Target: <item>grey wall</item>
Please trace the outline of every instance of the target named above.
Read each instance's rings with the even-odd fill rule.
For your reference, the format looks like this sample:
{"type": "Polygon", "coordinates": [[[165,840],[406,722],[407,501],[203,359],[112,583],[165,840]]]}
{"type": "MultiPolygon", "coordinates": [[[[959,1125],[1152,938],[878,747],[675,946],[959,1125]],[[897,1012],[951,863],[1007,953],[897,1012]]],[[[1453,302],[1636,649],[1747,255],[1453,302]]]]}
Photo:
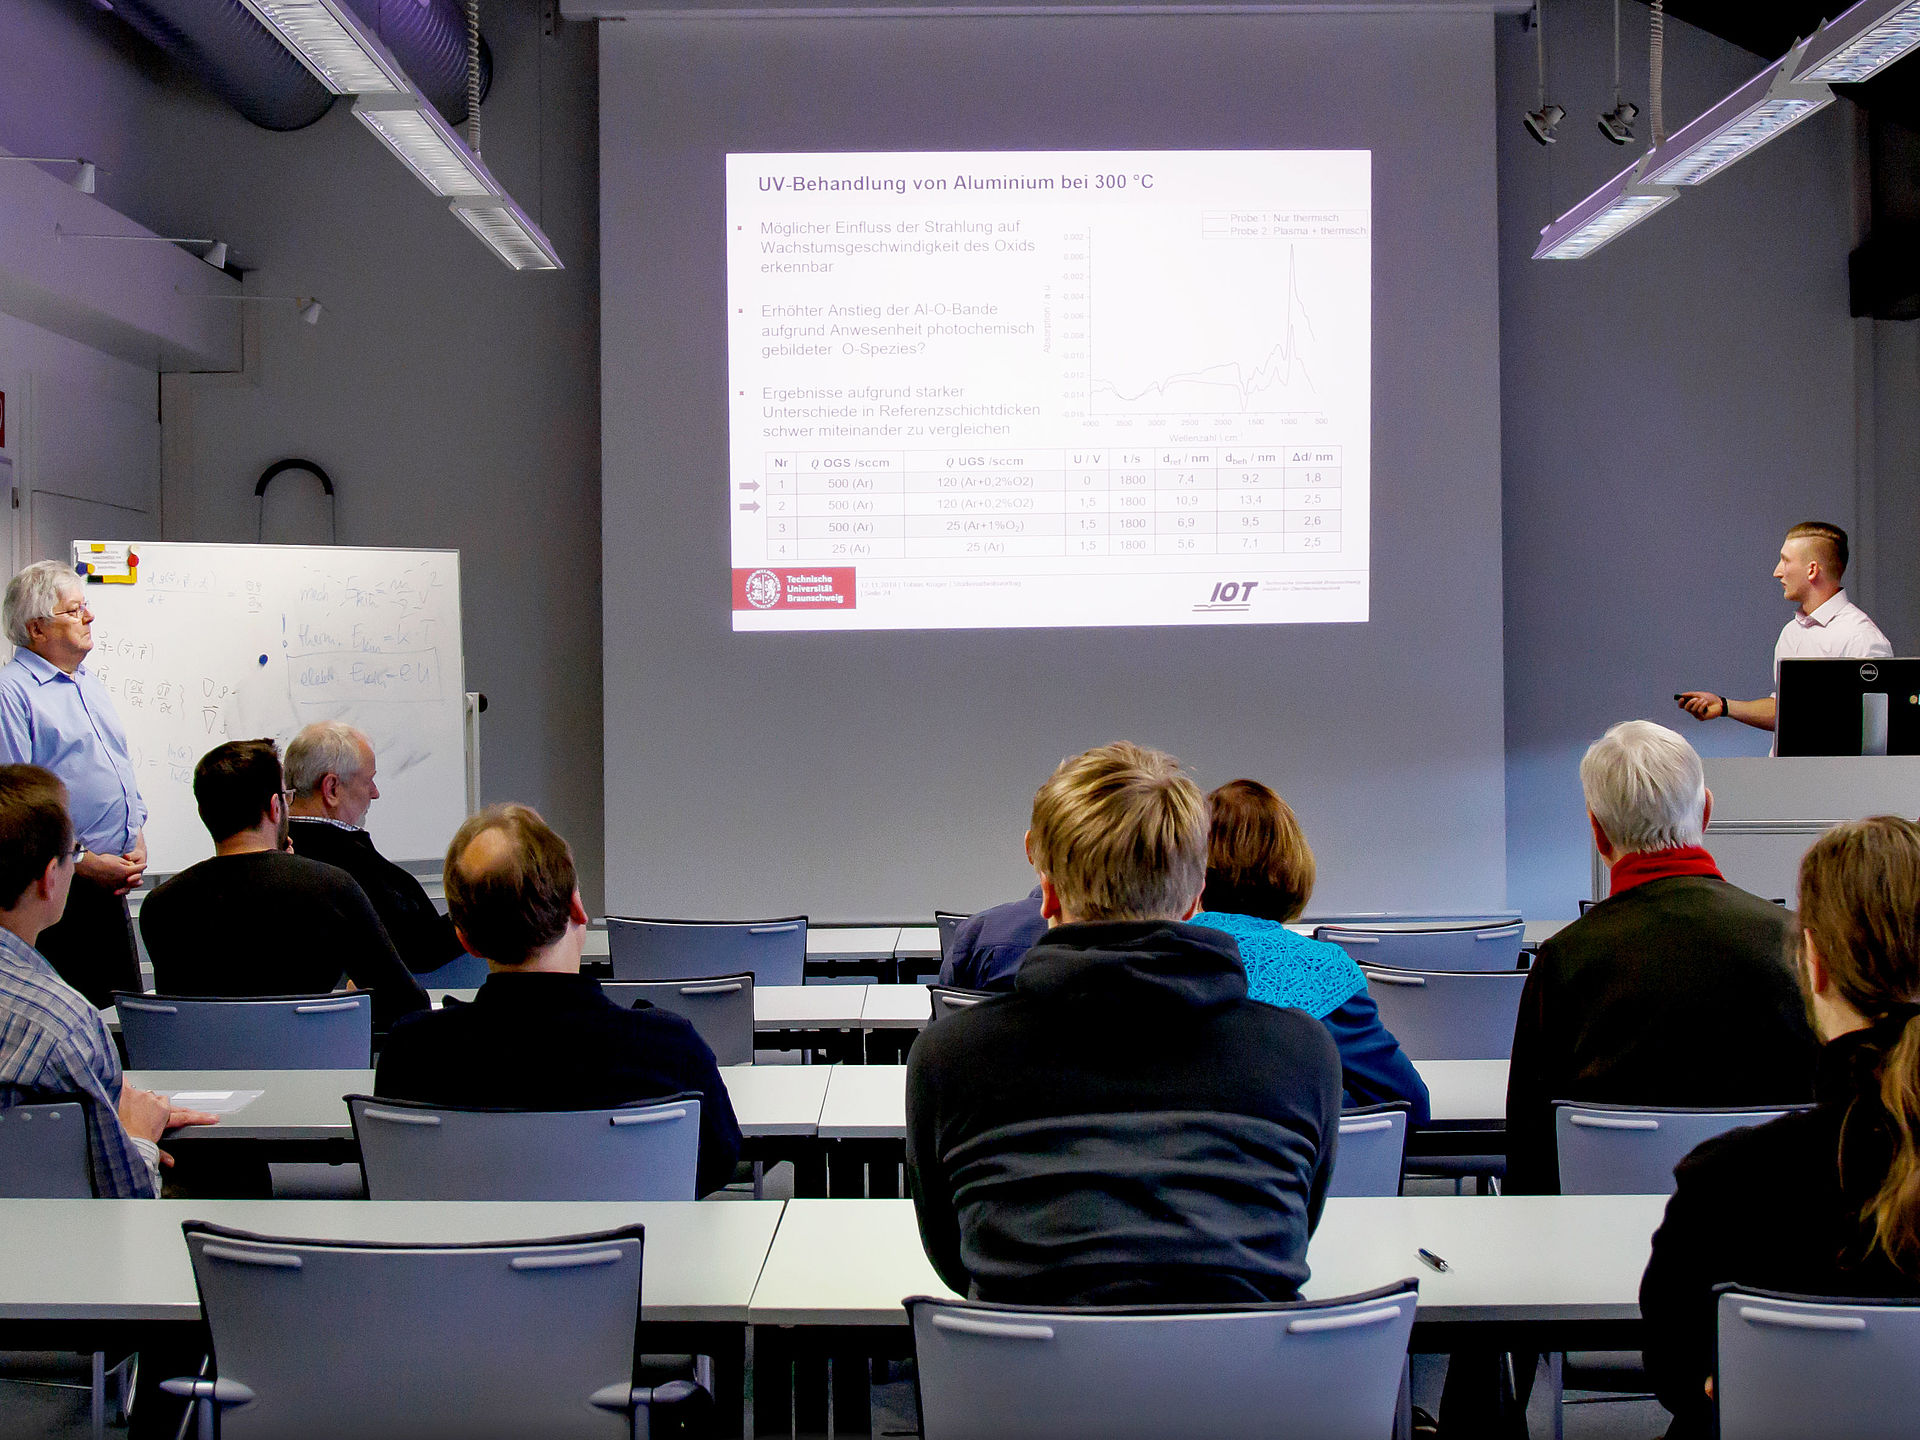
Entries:
{"type": "MultiPolygon", "coordinates": [[[[1698,724],[1676,710],[1671,694],[1694,687],[1749,697],[1769,692],[1773,641],[1790,613],[1770,575],[1785,528],[1809,517],[1855,526],[1855,324],[1847,318],[1846,259],[1851,246],[1853,141],[1849,106],[1833,105],[1583,262],[1532,262],[1539,228],[1622,167],[1629,156],[1600,137],[1593,117],[1611,105],[1611,5],[1601,0],[1549,6],[1550,97],[1569,111],[1560,143],[1547,152],[1526,137],[1518,117],[1534,105],[1533,38],[1513,19],[1498,20],[1500,239],[1507,711],[1508,898],[1531,917],[1569,917],[1590,885],[1577,762],[1586,745],[1612,722],[1644,716],[1677,726],[1707,755],[1765,754],[1768,737],[1729,721],[1698,724]]],[[[1763,61],[1680,23],[1667,24],[1667,113],[1673,130],[1759,71],[1763,61]]],[[[1628,95],[1646,107],[1645,10],[1629,5],[1628,95]]],[[[1920,636],[1891,629],[1895,648],[1909,654],[1920,636]]],[[[1910,548],[1889,548],[1888,562],[1910,572],[1910,548]]]]}
{"type": "Polygon", "coordinates": [[[915,916],[1002,899],[1031,884],[1018,844],[1034,787],[1062,756],[1119,735],[1171,749],[1212,785],[1243,774],[1269,780],[1293,800],[1321,857],[1320,906],[1496,906],[1504,899],[1492,19],[1457,15],[830,21],[608,26],[602,36],[603,364],[608,900],[614,910],[695,915],[805,911],[838,918],[915,916]],[[1374,617],[1366,626],[736,636],[729,631],[722,160],[729,150],[1370,147],[1375,154],[1374,617]]]}
{"type": "Polygon", "coordinates": [[[482,733],[485,797],[533,802],[575,841],[589,902],[598,905],[600,812],[599,468],[594,27],[573,25],[545,39],[535,3],[489,4],[485,18],[496,77],[484,114],[487,162],[553,239],[569,269],[549,276],[511,273],[354,120],[343,102],[318,124],[292,135],[263,132],[181,82],[115,19],[70,0],[7,0],[0,8],[0,143],[19,152],[87,154],[102,163],[101,198],[158,232],[226,238],[256,294],[319,296],[327,312],[317,329],[298,323],[291,303],[260,307],[256,361],[244,377],[207,377],[168,387],[164,521],[168,539],[253,540],[255,479],[269,462],[293,454],[319,460],[337,481],[342,543],[461,549],[468,686],[491,697],[482,733]]]}

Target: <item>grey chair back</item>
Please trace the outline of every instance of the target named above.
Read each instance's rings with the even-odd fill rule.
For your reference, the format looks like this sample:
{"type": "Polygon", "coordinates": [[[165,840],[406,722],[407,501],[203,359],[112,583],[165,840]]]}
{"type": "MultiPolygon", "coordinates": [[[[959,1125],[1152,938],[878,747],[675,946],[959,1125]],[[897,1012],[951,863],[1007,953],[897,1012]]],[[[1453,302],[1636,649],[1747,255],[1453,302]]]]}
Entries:
{"type": "Polygon", "coordinates": [[[115,992],[114,998],[130,1069],[369,1069],[372,1064],[372,996],[366,991],[266,998],[212,999],[115,992]]]}
{"type": "Polygon", "coordinates": [[[1334,1167],[1327,1191],[1328,1196],[1355,1197],[1395,1196],[1400,1195],[1410,1111],[1409,1103],[1402,1101],[1342,1111],[1338,1123],[1338,1139],[1334,1167]]]}
{"type": "Polygon", "coordinates": [[[1564,1194],[1672,1194],[1675,1188],[1674,1166],[1697,1146],[1733,1129],[1762,1124],[1803,1106],[1770,1106],[1700,1109],[1615,1106],[1556,1101],[1555,1130],[1560,1191],[1564,1194]]]}
{"type": "Polygon", "coordinates": [[[1721,1440],[1802,1440],[1819,1435],[1849,1440],[1911,1440],[1920,1414],[1920,1300],[1895,1300],[1867,1303],[1794,1296],[1722,1285],[1717,1299],[1718,1361],[1715,1383],[1721,1440]]]}
{"type": "Polygon", "coordinates": [[[1315,928],[1314,938],[1337,944],[1363,965],[1409,970],[1471,971],[1510,971],[1516,969],[1524,936],[1524,924],[1518,921],[1489,926],[1358,926],[1324,925],[1315,928]]]}
{"type": "Polygon", "coordinates": [[[796,985],[803,984],[808,920],[804,915],[759,921],[686,921],[608,916],[606,921],[613,978],[620,981],[639,981],[723,977],[751,971],[760,985],[796,985]]]}
{"type": "Polygon", "coordinates": [[[697,1094],[681,1094],[663,1099],[607,1109],[548,1111],[467,1109],[354,1095],[347,1097],[370,1200],[695,1200],[701,1102],[697,1094]]]}
{"type": "Polygon", "coordinates": [[[1185,1307],[1101,1308],[1029,1308],[917,1298],[906,1300],[914,1337],[924,1440],[1218,1440],[1234,1437],[1304,1440],[1382,1440],[1392,1429],[1416,1302],[1417,1283],[1410,1279],[1369,1294],[1330,1300],[1212,1310],[1185,1307]]]}
{"type": "Polygon", "coordinates": [[[993,992],[979,991],[947,986],[929,985],[930,1010],[929,1025],[946,1015],[970,1009],[992,996],[993,992]]]}
{"type": "Polygon", "coordinates": [[[971,915],[967,913],[936,910],[934,917],[939,939],[942,962],[950,960],[954,938],[960,928],[971,915]]]}
{"type": "Polygon", "coordinates": [[[423,989],[476,989],[486,981],[490,972],[487,960],[469,953],[465,953],[430,971],[417,974],[415,978],[423,989]]]}
{"type": "Polygon", "coordinates": [[[655,1007],[688,1020],[712,1050],[719,1065],[752,1064],[754,1059],[755,977],[749,971],[736,974],[697,979],[601,982],[602,991],[619,1006],[630,1007],[637,1000],[645,999],[655,1007]]]}
{"type": "Polygon", "coordinates": [[[19,1104],[0,1109],[0,1198],[91,1198],[94,1194],[85,1112],[77,1100],[49,1103],[19,1104]]]}
{"type": "Polygon", "coordinates": [[[414,1436],[448,1440],[630,1440],[644,1236],[640,1226],[570,1237],[501,1244],[362,1244],[253,1235],[189,1220],[183,1228],[212,1344],[214,1380],[168,1380],[169,1391],[205,1395],[219,1413],[220,1440],[288,1440],[329,1436],[414,1436]]]}
{"type": "Polygon", "coordinates": [[[1509,1059],[1525,972],[1424,972],[1393,970],[1369,965],[1361,967],[1385,1028],[1394,1035],[1409,1060],[1509,1059]]]}

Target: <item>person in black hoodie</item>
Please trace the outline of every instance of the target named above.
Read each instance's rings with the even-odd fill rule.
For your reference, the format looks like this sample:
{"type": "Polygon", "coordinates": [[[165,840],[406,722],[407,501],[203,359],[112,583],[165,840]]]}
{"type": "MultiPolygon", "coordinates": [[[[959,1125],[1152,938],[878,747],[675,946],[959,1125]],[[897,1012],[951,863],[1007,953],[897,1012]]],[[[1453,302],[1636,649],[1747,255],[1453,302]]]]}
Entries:
{"type": "Polygon", "coordinates": [[[338,720],[318,722],[302,729],[287,746],[284,763],[286,783],[293,793],[289,808],[289,837],[295,853],[345,870],[360,884],[409,970],[417,976],[438,969],[464,953],[450,917],[441,915],[414,874],[380,854],[364,825],[372,802],[380,798],[373,745],[364,733],[338,720]]]}
{"type": "Polygon", "coordinates": [[[1831,1298],[1920,1297],[1920,906],[1920,825],[1889,816],[1838,824],[1814,844],[1802,861],[1799,883],[1799,971],[1810,1014],[1826,1043],[1818,1059],[1815,1107],[1698,1146],[1676,1169],[1677,1186],[1654,1242],[1641,1290],[1645,1363],[1660,1400],[1675,1416],[1668,1440],[1703,1440],[1717,1432],[1709,1382],[1716,1369],[1716,1284],[1728,1283],[1831,1298]]]}
{"type": "Polygon", "coordinates": [[[924,1245],[939,1275],[957,1291],[983,1300],[1035,1304],[1219,1303],[1292,1300],[1307,1277],[1306,1253],[1332,1170],[1342,1089],[1339,1056],[1325,1029],[1303,1012],[1253,1002],[1233,938],[1186,922],[1198,909],[1206,870],[1209,819],[1202,794],[1170,756],[1119,742],[1065,761],[1036,793],[1028,841],[1050,930],[1028,953],[1011,992],[942,1018],[921,1036],[908,1059],[907,1168],[924,1245]]]}

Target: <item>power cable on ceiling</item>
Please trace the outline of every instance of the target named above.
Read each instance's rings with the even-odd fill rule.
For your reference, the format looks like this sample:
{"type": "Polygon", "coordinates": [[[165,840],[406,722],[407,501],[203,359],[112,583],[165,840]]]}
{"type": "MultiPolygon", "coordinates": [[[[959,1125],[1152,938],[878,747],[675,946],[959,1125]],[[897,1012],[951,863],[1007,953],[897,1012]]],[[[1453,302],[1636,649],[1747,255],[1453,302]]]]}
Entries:
{"type": "Polygon", "coordinates": [[[466,136],[468,146],[477,157],[481,152],[481,39],[479,17],[479,0],[466,0],[465,8],[467,49],[467,89],[468,111],[466,136]]]}
{"type": "Polygon", "coordinates": [[[1668,138],[1664,123],[1663,92],[1664,48],[1664,0],[1651,0],[1649,59],[1650,63],[1649,100],[1652,145],[1658,146],[1668,138]]]}

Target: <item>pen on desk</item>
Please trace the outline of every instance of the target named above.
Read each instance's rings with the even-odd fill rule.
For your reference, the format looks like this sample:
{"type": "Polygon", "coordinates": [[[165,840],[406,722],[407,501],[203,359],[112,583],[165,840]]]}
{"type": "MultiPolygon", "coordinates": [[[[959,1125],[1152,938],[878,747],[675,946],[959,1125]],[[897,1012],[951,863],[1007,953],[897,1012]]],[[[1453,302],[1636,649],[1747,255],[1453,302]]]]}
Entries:
{"type": "Polygon", "coordinates": [[[1419,1259],[1438,1272],[1447,1272],[1450,1268],[1445,1260],[1433,1252],[1424,1248],[1418,1248],[1417,1253],[1419,1259]]]}

